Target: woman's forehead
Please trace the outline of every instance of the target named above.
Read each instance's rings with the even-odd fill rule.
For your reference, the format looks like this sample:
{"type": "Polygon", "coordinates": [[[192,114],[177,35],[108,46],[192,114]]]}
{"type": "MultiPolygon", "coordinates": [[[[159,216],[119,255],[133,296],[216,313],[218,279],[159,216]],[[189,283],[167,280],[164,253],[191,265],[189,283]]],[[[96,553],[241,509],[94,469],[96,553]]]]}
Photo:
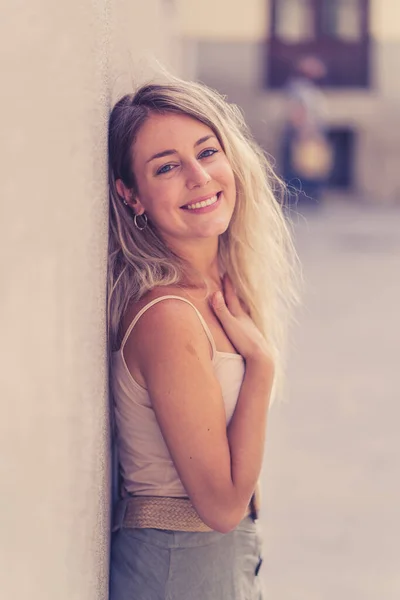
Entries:
{"type": "Polygon", "coordinates": [[[139,131],[136,139],[135,148],[135,156],[142,152],[146,153],[150,152],[157,153],[173,147],[178,144],[188,145],[192,144],[194,146],[197,141],[206,136],[215,134],[209,126],[188,115],[171,113],[163,114],[151,114],[139,131]]]}

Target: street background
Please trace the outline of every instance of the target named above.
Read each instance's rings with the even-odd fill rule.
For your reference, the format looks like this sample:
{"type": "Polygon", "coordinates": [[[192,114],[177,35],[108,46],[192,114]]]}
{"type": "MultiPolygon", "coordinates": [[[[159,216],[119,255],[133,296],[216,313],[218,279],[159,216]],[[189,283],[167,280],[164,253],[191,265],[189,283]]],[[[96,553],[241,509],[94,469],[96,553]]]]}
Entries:
{"type": "Polygon", "coordinates": [[[265,541],[264,577],[268,598],[280,600],[397,600],[400,596],[400,481],[399,477],[400,459],[399,426],[400,417],[399,365],[400,355],[400,211],[333,202],[329,203],[320,210],[294,218],[296,241],[304,269],[305,292],[294,333],[288,373],[288,387],[285,402],[272,406],[265,457],[262,527],[265,541]]]}

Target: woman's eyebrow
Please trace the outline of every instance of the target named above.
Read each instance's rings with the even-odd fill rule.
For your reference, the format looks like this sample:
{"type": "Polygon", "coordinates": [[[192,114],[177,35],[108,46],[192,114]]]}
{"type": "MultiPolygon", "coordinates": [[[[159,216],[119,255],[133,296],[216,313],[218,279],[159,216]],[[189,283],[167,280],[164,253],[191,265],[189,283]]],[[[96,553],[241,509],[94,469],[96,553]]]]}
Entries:
{"type": "MultiPolygon", "coordinates": [[[[148,163],[155,159],[160,158],[174,154],[177,154],[177,150],[173,149],[169,149],[162,151],[155,154],[146,161],[146,163],[148,163]]],[[[196,147],[207,141],[212,138],[216,138],[216,136],[212,134],[211,134],[201,138],[195,142],[194,147],[196,147]]]]}
{"type": "Polygon", "coordinates": [[[177,151],[173,149],[169,149],[157,153],[155,154],[146,161],[146,163],[148,163],[155,159],[164,157],[172,154],[176,154],[177,152],[177,151]]]}
{"type": "Polygon", "coordinates": [[[203,137],[198,140],[197,141],[194,145],[196,147],[207,141],[211,138],[215,138],[217,137],[213,134],[209,134],[209,135],[203,137]]]}

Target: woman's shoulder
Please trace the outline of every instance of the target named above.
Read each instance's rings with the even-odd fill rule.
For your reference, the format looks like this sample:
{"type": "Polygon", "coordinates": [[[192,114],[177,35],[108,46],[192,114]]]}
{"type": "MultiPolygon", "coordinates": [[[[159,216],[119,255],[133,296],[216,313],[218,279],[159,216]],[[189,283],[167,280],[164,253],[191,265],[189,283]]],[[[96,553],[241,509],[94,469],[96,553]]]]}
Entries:
{"type": "Polygon", "coordinates": [[[173,287],[158,289],[154,289],[147,293],[137,302],[133,303],[126,312],[121,333],[120,347],[124,348],[125,360],[130,364],[136,365],[141,364],[141,369],[146,361],[154,360],[160,356],[162,361],[174,349],[175,360],[183,360],[190,349],[196,348],[198,355],[203,355],[208,358],[212,358],[213,352],[210,353],[210,344],[213,351],[213,342],[199,310],[190,300],[181,288],[173,287]],[[170,301],[156,301],[162,298],[173,297],[170,301]],[[151,310],[143,310],[146,306],[151,310]]]}
{"type": "MultiPolygon", "coordinates": [[[[185,290],[178,286],[164,286],[160,287],[157,287],[147,292],[138,300],[133,301],[129,303],[121,322],[121,338],[123,338],[126,332],[132,323],[142,310],[156,303],[158,308],[152,311],[153,315],[157,313],[158,318],[168,318],[171,316],[171,302],[162,302],[161,299],[166,299],[172,296],[176,298],[179,303],[181,298],[187,304],[190,300],[185,290]]],[[[183,302],[181,304],[178,308],[181,309],[183,302]]],[[[172,310],[176,311],[178,309],[174,308],[172,310]]]]}
{"type": "Polygon", "coordinates": [[[172,296],[180,298],[184,300],[189,300],[189,296],[182,287],[176,286],[160,286],[148,291],[138,300],[129,303],[126,313],[128,316],[134,318],[142,309],[156,301],[162,299],[167,298],[172,296]]]}

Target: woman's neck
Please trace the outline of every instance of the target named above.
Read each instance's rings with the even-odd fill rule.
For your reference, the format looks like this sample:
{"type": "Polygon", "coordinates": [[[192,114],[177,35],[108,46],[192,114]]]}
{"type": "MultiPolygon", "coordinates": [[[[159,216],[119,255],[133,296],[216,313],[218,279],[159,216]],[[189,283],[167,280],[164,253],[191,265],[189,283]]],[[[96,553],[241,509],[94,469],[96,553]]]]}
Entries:
{"type": "Polygon", "coordinates": [[[183,284],[186,287],[203,290],[208,289],[211,293],[221,288],[221,281],[220,266],[218,254],[218,238],[212,239],[197,240],[192,243],[179,244],[174,243],[173,251],[186,262],[187,268],[184,279],[183,284]]]}

